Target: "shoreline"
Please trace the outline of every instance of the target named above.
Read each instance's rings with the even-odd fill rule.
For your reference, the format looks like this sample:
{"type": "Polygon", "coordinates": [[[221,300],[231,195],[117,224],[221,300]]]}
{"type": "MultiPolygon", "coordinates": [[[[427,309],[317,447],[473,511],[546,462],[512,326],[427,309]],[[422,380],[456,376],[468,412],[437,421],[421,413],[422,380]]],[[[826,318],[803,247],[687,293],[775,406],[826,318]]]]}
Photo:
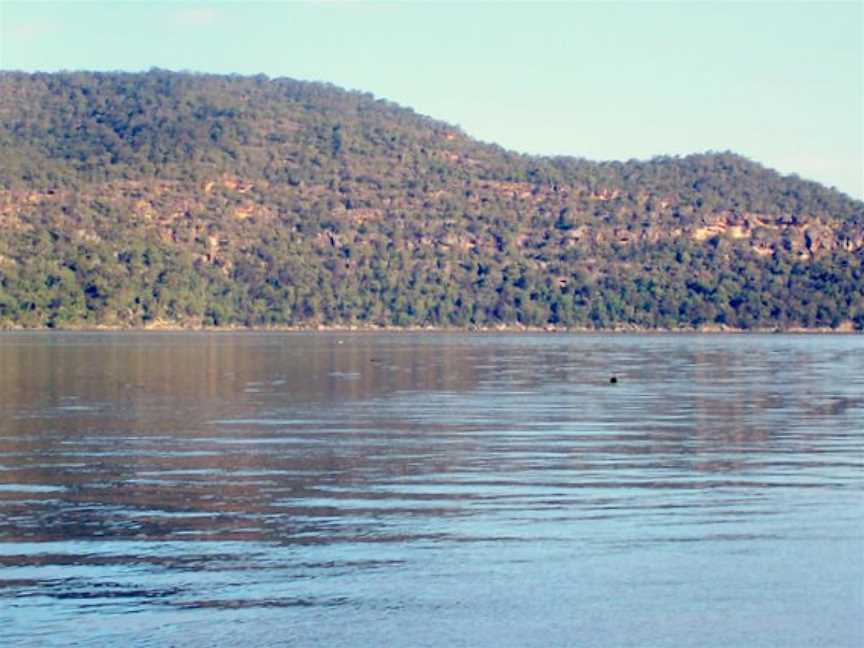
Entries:
{"type": "Polygon", "coordinates": [[[123,333],[293,333],[417,333],[422,332],[440,334],[498,333],[612,335],[634,334],[693,335],[713,335],[724,334],[747,335],[786,334],[804,335],[809,334],[825,334],[848,335],[863,334],[864,330],[855,329],[850,321],[836,328],[824,327],[811,328],[799,327],[782,328],[778,327],[746,329],[716,325],[694,328],[651,328],[632,326],[622,326],[610,328],[601,328],[545,326],[531,326],[507,324],[487,326],[448,327],[444,326],[338,325],[251,326],[203,326],[185,325],[157,320],[147,325],[135,327],[129,326],[105,325],[55,327],[18,327],[0,328],[0,333],[95,333],[104,332],[123,333]]]}

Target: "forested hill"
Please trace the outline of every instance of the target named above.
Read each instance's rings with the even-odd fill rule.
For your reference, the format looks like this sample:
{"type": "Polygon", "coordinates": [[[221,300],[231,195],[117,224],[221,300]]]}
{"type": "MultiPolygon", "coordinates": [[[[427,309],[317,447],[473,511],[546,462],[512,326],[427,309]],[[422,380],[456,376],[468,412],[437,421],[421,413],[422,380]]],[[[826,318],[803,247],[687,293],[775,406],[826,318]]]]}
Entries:
{"type": "Polygon", "coordinates": [[[378,325],[455,327],[510,325],[603,328],[864,328],[864,203],[809,181],[780,175],[730,152],[619,163],[523,156],[473,140],[456,128],[371,96],[323,84],[277,79],[180,74],[156,70],[146,73],[0,74],[0,326],[5,327],[378,325]]]}

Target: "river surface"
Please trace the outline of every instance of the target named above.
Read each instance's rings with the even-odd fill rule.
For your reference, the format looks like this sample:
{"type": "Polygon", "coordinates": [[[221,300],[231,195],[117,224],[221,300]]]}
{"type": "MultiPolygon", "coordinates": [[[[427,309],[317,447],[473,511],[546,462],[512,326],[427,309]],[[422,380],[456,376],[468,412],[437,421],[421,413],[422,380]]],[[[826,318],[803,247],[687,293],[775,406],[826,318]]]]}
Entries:
{"type": "Polygon", "coordinates": [[[367,334],[8,333],[0,335],[0,646],[144,646],[525,647],[576,646],[859,647],[864,639],[864,336],[367,334]]]}

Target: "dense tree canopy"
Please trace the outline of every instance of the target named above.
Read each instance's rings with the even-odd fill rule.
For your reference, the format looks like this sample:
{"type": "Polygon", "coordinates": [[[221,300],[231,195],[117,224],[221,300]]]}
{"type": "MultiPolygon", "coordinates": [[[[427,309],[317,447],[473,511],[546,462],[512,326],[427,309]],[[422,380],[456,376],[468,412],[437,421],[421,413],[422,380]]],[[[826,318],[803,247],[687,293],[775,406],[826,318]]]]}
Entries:
{"type": "Polygon", "coordinates": [[[472,140],[456,128],[366,94],[295,80],[182,74],[156,70],[146,73],[0,74],[0,327],[143,326],[163,322],[186,326],[384,325],[407,326],[525,326],[684,328],[710,327],[761,328],[864,326],[864,204],[815,183],[781,175],[729,152],[622,162],[524,156],[472,140]]]}

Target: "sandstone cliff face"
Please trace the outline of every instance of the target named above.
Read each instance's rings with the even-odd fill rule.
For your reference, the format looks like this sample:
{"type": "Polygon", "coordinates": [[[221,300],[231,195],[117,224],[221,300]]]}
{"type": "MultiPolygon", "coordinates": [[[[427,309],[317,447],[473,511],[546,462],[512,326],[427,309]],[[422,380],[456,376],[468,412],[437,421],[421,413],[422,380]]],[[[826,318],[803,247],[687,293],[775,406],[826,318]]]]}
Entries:
{"type": "MultiPolygon", "coordinates": [[[[711,246],[722,240],[762,257],[780,254],[803,260],[829,256],[839,250],[859,254],[864,250],[864,226],[803,215],[724,211],[692,214],[683,219],[674,202],[664,201],[649,213],[598,212],[589,206],[595,201],[613,202],[622,192],[613,190],[587,194],[577,186],[549,186],[526,183],[480,181],[471,185],[468,201],[480,219],[494,220],[502,206],[518,206],[521,219],[511,224],[508,246],[523,253],[525,262],[545,269],[544,261],[531,252],[555,247],[593,254],[609,246],[670,245],[685,239],[699,246],[711,246]],[[561,214],[566,214],[566,223],[561,225],[561,214]]],[[[130,221],[143,232],[152,232],[164,243],[190,250],[200,262],[216,266],[229,273],[236,253],[255,245],[263,229],[285,227],[295,232],[303,225],[298,215],[273,202],[268,183],[224,175],[195,185],[176,181],[124,181],[88,184],[83,190],[16,191],[0,189],[0,225],[7,232],[31,232],[48,224],[67,229],[75,239],[88,244],[102,242],[113,218],[130,221]],[[112,214],[110,219],[93,215],[100,212],[112,214]],[[46,222],[45,214],[58,214],[46,222]]],[[[491,226],[463,232],[456,220],[440,218],[451,205],[442,191],[385,192],[354,188],[350,205],[340,198],[327,213],[344,234],[320,232],[306,242],[311,246],[354,244],[381,239],[383,235],[367,229],[407,228],[414,232],[418,246],[494,251],[504,244],[491,226]]],[[[327,198],[328,190],[319,184],[280,188],[279,199],[301,205],[327,198]]],[[[409,239],[405,245],[412,250],[415,242],[409,239]]]]}

